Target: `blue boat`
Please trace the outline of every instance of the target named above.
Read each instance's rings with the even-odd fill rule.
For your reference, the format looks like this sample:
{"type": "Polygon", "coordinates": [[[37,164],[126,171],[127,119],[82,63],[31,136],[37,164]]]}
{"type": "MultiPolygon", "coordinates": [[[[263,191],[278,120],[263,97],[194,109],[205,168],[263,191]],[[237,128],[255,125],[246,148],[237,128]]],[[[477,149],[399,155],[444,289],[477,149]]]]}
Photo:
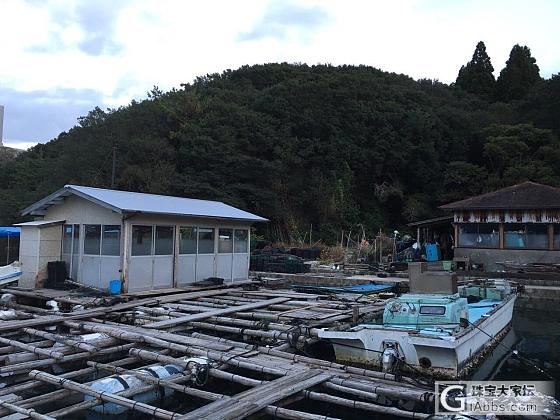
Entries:
{"type": "Polygon", "coordinates": [[[356,285],[336,287],[311,285],[292,285],[291,288],[297,291],[310,293],[329,294],[351,293],[354,294],[365,294],[365,295],[391,291],[393,287],[392,285],[378,284],[364,284],[362,285],[356,285]]]}

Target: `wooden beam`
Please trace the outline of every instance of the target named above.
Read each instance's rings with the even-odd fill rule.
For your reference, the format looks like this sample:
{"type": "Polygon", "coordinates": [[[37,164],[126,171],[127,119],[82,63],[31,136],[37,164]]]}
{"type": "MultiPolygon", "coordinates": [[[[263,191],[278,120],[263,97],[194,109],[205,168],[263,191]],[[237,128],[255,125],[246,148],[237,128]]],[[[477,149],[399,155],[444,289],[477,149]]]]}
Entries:
{"type": "Polygon", "coordinates": [[[207,419],[218,420],[231,420],[245,417],[265,409],[268,405],[282,400],[308,388],[324,382],[331,378],[333,375],[320,369],[311,369],[304,371],[294,373],[269,382],[238,394],[228,399],[222,399],[214,402],[180,417],[183,420],[207,419]]]}

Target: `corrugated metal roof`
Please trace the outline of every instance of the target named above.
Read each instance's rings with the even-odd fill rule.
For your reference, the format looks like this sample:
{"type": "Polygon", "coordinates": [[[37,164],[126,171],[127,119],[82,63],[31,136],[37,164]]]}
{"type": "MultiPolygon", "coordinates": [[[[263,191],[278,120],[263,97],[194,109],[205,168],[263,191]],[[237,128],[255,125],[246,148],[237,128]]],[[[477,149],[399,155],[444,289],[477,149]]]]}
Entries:
{"type": "Polygon", "coordinates": [[[74,185],[66,185],[64,188],[25,209],[22,214],[33,214],[61,201],[61,198],[73,194],[96,203],[119,213],[134,212],[187,216],[217,218],[255,221],[267,221],[267,219],[228,205],[222,202],[202,200],[189,198],[168,196],[115,190],[97,188],[74,185]]]}

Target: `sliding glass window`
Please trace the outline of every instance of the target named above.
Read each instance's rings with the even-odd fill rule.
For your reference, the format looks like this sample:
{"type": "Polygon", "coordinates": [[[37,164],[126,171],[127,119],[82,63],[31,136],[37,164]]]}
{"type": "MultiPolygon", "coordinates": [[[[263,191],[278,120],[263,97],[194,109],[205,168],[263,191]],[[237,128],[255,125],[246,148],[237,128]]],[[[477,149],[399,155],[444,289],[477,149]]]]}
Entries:
{"type": "Polygon", "coordinates": [[[504,244],[505,248],[518,248],[541,249],[548,249],[548,225],[544,224],[510,224],[506,223],[504,226],[504,244]]]}
{"type": "Polygon", "coordinates": [[[180,228],[179,249],[179,253],[184,255],[185,254],[197,254],[197,227],[190,227],[182,226],[180,228]]]}
{"type": "Polygon", "coordinates": [[[73,225],[64,225],[63,230],[62,252],[64,254],[71,254],[72,248],[72,247],[73,225]]]}
{"type": "Polygon", "coordinates": [[[102,255],[113,256],[120,256],[121,225],[104,225],[102,235],[102,255]]]}
{"type": "Polygon", "coordinates": [[[234,234],[234,252],[237,253],[247,253],[248,251],[248,230],[235,229],[234,234]]]}
{"type": "Polygon", "coordinates": [[[174,228],[171,226],[156,226],[155,236],[156,234],[155,243],[155,255],[173,255],[174,245],[174,228]]]}
{"type": "Polygon", "coordinates": [[[219,229],[219,242],[218,253],[232,253],[233,249],[233,229],[219,229]]]}
{"type": "Polygon", "coordinates": [[[101,239],[101,225],[90,225],[86,224],[84,227],[84,255],[100,255],[101,239]]]}
{"type": "Polygon", "coordinates": [[[548,229],[548,224],[527,224],[526,229],[527,247],[531,249],[548,249],[549,244],[548,229]]]}
{"type": "Polygon", "coordinates": [[[198,227],[198,254],[214,254],[214,228],[208,228],[198,227]]]}
{"type": "Polygon", "coordinates": [[[132,237],[131,256],[143,256],[152,254],[152,236],[153,226],[133,225],[132,228],[132,237]]]}
{"type": "Polygon", "coordinates": [[[475,223],[471,224],[459,224],[459,247],[465,247],[494,248],[499,248],[499,225],[494,223],[478,224],[475,223]]]}

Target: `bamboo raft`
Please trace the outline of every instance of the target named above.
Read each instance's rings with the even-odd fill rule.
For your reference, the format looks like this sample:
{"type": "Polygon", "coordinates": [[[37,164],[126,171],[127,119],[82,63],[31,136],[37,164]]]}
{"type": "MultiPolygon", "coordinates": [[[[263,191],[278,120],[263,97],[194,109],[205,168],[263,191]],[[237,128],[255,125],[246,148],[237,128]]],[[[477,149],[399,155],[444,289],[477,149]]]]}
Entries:
{"type": "Polygon", "coordinates": [[[148,294],[144,297],[126,297],[119,302],[90,298],[89,305],[80,299],[57,296],[52,292],[6,288],[1,291],[13,295],[8,299],[0,298],[0,309],[17,309],[18,319],[0,321],[0,374],[4,387],[0,389],[0,416],[16,414],[21,418],[70,418],[87,413],[93,415],[111,407],[141,415],[146,418],[177,419],[208,419],[271,418],[320,420],[361,416],[383,415],[406,418],[433,418],[434,387],[425,387],[415,379],[369,370],[315,357],[310,352],[319,343],[318,328],[336,326],[343,328],[375,318],[383,312],[384,302],[371,297],[354,301],[342,297],[263,288],[258,285],[245,283],[227,286],[148,294]],[[133,378],[135,384],[116,391],[100,390],[98,383],[101,378],[133,378]],[[68,307],[65,311],[50,310],[44,306],[46,299],[58,299],[68,307]],[[163,366],[176,366],[176,371],[163,378],[152,373],[163,366]]]}

